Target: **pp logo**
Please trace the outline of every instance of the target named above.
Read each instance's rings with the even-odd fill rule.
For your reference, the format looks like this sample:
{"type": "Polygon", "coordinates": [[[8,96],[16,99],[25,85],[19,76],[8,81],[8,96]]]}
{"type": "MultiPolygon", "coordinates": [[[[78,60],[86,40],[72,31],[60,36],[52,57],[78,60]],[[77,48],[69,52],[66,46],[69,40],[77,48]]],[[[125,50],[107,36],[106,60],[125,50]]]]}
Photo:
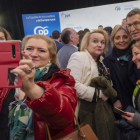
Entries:
{"type": "Polygon", "coordinates": [[[66,18],[70,17],[70,14],[66,14],[62,13],[61,16],[62,18],[66,18]]]}
{"type": "Polygon", "coordinates": [[[116,11],[120,11],[121,9],[121,7],[120,6],[116,6],[115,9],[116,11]]]}
{"type": "Polygon", "coordinates": [[[49,31],[45,28],[48,28],[48,26],[42,27],[43,26],[38,26],[34,28],[34,34],[35,34],[48,35],[49,31]]]}

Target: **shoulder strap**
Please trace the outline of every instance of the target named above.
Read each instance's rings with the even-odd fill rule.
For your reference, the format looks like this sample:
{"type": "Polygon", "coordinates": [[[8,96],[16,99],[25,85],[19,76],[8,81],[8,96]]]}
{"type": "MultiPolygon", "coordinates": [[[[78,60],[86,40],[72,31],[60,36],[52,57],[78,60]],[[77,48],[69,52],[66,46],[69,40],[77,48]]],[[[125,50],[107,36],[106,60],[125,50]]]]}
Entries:
{"type": "MultiPolygon", "coordinates": [[[[83,138],[87,137],[86,136],[81,129],[77,118],[73,109],[72,110],[73,114],[78,127],[78,132],[79,136],[81,136],[83,138]]],[[[46,127],[48,136],[48,140],[52,140],[49,129],[48,125],[46,123],[46,127]]]]}

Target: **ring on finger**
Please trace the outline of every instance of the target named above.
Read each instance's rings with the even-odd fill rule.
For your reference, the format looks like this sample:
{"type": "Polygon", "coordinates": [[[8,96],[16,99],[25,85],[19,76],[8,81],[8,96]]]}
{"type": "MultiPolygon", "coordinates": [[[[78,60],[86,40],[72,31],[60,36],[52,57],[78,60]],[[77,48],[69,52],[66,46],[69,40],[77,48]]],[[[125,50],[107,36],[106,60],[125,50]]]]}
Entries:
{"type": "Polygon", "coordinates": [[[35,66],[33,66],[33,67],[28,69],[28,74],[30,74],[31,73],[34,68],[35,70],[35,66]]]}

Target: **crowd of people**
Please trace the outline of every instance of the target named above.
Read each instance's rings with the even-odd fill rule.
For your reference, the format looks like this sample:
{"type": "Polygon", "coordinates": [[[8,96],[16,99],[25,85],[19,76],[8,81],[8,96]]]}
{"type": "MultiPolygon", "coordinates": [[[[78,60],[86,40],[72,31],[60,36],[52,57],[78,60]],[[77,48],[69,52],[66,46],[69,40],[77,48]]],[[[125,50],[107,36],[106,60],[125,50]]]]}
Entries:
{"type": "MultiPolygon", "coordinates": [[[[113,29],[109,26],[104,28],[100,24],[97,29],[91,32],[88,28],[77,32],[73,29],[69,28],[64,29],[61,33],[56,30],[52,32],[52,37],[37,34],[25,36],[22,41],[22,48],[21,53],[24,58],[19,61],[19,66],[9,72],[18,74],[22,80],[22,87],[18,88],[0,88],[0,140],[48,140],[47,128],[49,129],[52,139],[59,139],[71,133],[77,125],[74,121],[74,111],[80,124],[84,123],[89,124],[92,129],[95,133],[99,140],[135,140],[140,139],[139,128],[140,130],[140,46],[140,9],[132,9],[122,21],[122,25],[116,25],[113,29]],[[123,110],[123,114],[114,113],[113,108],[117,108],[123,110]]],[[[0,41],[12,40],[12,38],[7,30],[1,27],[0,28],[0,41]]]]}

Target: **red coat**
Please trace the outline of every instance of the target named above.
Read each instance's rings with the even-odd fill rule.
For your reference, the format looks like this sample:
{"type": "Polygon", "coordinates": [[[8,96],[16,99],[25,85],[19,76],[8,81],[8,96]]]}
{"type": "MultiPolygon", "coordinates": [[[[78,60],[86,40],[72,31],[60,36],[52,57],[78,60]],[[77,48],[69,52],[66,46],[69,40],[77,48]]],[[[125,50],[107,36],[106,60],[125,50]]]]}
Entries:
{"type": "Polygon", "coordinates": [[[46,140],[47,138],[46,128],[46,124],[48,124],[52,138],[59,138],[68,134],[73,131],[73,124],[74,116],[72,112],[72,108],[74,111],[77,103],[76,91],[74,88],[75,82],[74,78],[70,75],[70,69],[65,69],[67,70],[61,70],[53,75],[52,78],[46,81],[40,81],[36,83],[44,89],[44,93],[40,98],[32,100],[32,102],[27,96],[26,101],[27,105],[34,111],[33,118],[34,132],[35,140],[46,140]]]}
{"type": "Polygon", "coordinates": [[[3,88],[1,89],[0,90],[0,113],[1,111],[1,110],[3,102],[7,96],[10,90],[10,88],[3,88]]]}

